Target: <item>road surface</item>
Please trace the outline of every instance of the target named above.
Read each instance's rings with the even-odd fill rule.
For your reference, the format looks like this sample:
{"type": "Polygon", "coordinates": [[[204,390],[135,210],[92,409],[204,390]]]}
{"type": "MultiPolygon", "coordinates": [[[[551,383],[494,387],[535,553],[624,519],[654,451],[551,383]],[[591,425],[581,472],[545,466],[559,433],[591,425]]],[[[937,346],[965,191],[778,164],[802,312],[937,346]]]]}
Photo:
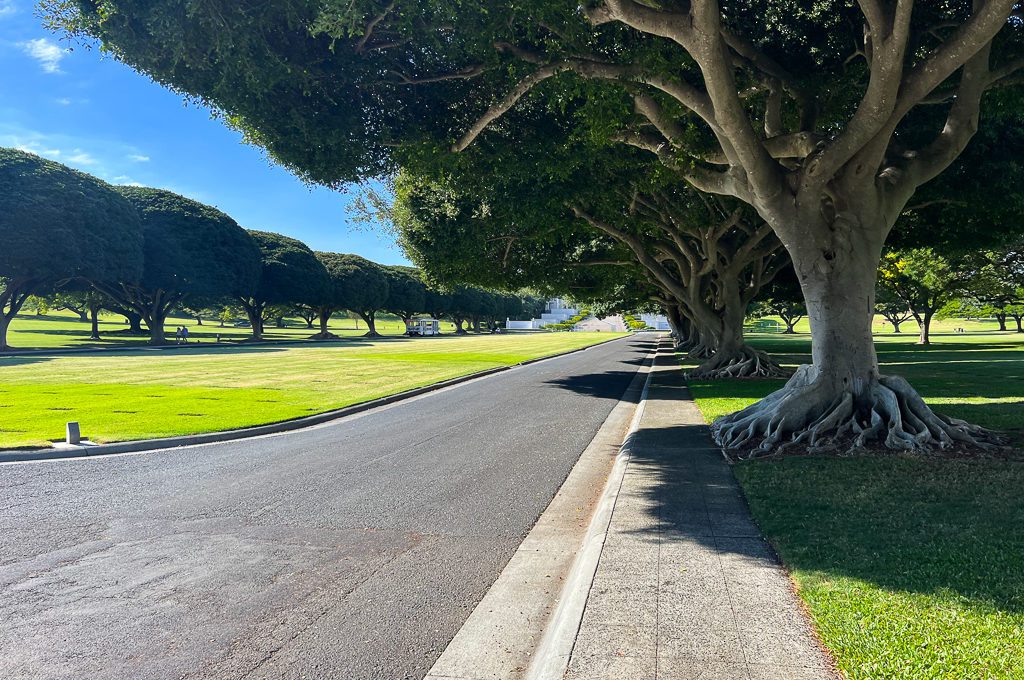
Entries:
{"type": "Polygon", "coordinates": [[[422,678],[505,565],[629,383],[652,340],[633,338],[496,375],[325,425],[283,435],[138,455],[0,466],[0,678],[422,678]]]}

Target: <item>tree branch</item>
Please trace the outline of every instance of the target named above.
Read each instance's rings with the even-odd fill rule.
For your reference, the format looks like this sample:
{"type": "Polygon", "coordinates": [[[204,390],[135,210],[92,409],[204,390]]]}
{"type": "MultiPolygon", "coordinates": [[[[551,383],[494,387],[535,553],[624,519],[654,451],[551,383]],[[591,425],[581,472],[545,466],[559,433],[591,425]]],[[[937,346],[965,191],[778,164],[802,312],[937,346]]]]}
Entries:
{"type": "Polygon", "coordinates": [[[370,20],[364,29],[364,33],[355,45],[355,53],[362,53],[365,47],[367,42],[372,35],[375,27],[395,8],[396,0],[391,0],[387,6],[377,15],[370,20]]]}

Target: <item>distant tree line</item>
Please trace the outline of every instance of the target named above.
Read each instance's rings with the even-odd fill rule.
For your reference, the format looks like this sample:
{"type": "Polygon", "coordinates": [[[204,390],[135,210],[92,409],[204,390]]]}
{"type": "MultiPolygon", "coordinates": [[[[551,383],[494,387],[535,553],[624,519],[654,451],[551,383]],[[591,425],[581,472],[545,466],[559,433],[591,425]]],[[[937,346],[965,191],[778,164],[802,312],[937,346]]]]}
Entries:
{"type": "Polygon", "coordinates": [[[131,186],[112,186],[92,176],[20,150],[0,148],[0,348],[8,348],[7,327],[32,297],[37,309],[67,309],[92,322],[92,337],[99,338],[98,315],[105,309],[125,316],[129,333],[147,333],[151,344],[166,343],[165,321],[175,311],[201,320],[204,315],[228,322],[241,312],[247,317],[254,341],[262,339],[266,324],[292,314],[303,317],[310,328],[319,319],[318,340],[334,337],[327,327],[330,316],[347,309],[367,322],[367,336],[377,336],[376,316],[383,311],[407,320],[422,312],[453,321],[459,333],[496,328],[501,319],[535,312],[540,299],[467,286],[444,289],[428,285],[416,268],[380,265],[354,254],[315,252],[298,240],[275,233],[245,229],[223,211],[166,190],[131,186]]]}

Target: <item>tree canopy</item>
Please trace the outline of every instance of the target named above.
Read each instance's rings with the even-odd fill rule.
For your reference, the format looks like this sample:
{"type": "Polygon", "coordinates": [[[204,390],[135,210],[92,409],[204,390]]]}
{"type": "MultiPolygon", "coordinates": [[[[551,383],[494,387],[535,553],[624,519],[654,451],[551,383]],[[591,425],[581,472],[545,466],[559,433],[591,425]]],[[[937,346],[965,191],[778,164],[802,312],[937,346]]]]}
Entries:
{"type": "Polygon", "coordinates": [[[801,369],[781,391],[744,411],[719,419],[713,428],[720,444],[764,453],[790,443],[832,448],[878,442],[895,449],[984,443],[987,434],[934,414],[905,381],[881,376],[870,332],[878,264],[885,240],[917,191],[952,165],[985,119],[1017,107],[1024,59],[1024,27],[1015,0],[921,2],[758,0],[737,4],[705,0],[659,3],[626,0],[451,3],[446,0],[339,0],[264,3],[258,10],[228,2],[54,1],[53,21],[68,30],[98,37],[115,55],[159,80],[212,104],[249,136],[308,179],[331,184],[398,167],[433,163],[446,146],[471,155],[508,130],[517,135],[544,111],[564,118],[572,138],[589,138],[602,145],[634,147],[701,193],[728,196],[749,205],[788,249],[812,322],[812,364],[801,369]]]}
{"type": "Polygon", "coordinates": [[[334,283],[337,300],[342,301],[343,307],[358,314],[368,325],[367,336],[378,336],[375,325],[376,313],[385,308],[389,293],[388,277],[383,267],[358,255],[352,254],[342,254],[335,257],[331,270],[331,277],[334,283]]]}
{"type": "Polygon", "coordinates": [[[407,321],[416,314],[425,311],[426,295],[426,287],[419,273],[415,268],[400,266],[387,266],[383,268],[388,281],[388,296],[383,308],[407,321]]]}
{"type": "Polygon", "coordinates": [[[331,280],[323,264],[308,246],[296,239],[271,232],[249,230],[248,234],[257,248],[259,268],[257,277],[252,286],[235,294],[249,317],[254,339],[260,339],[267,316],[268,307],[276,305],[298,305],[319,306],[331,296],[331,280]]]}
{"type": "Polygon", "coordinates": [[[90,278],[91,283],[118,303],[133,310],[141,316],[149,328],[152,343],[163,343],[163,322],[169,312],[189,295],[207,296],[236,295],[254,285],[258,274],[258,252],[247,234],[231,217],[216,209],[166,190],[150,188],[121,186],[116,189],[136,210],[142,223],[143,268],[138,280],[120,278],[116,269],[100,271],[90,278]]]}
{"type": "Polygon", "coordinates": [[[143,271],[142,227],[135,207],[109,185],[96,178],[26,152],[13,149],[0,149],[0,348],[5,348],[7,326],[32,292],[40,287],[76,277],[93,278],[110,275],[126,281],[136,281],[143,271]]]}

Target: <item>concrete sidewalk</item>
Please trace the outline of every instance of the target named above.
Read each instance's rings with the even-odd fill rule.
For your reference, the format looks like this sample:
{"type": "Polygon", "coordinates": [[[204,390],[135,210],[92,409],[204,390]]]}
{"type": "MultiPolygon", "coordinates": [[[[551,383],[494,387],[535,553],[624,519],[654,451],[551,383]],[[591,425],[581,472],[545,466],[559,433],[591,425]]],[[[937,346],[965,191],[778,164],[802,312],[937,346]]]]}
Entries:
{"type": "Polygon", "coordinates": [[[693,678],[731,680],[816,680],[835,677],[825,654],[821,651],[787,576],[753,522],[732,471],[710,439],[707,427],[689,395],[672,350],[666,346],[659,352],[643,416],[633,440],[630,457],[565,677],[572,679],[660,680],[693,678]]]}

